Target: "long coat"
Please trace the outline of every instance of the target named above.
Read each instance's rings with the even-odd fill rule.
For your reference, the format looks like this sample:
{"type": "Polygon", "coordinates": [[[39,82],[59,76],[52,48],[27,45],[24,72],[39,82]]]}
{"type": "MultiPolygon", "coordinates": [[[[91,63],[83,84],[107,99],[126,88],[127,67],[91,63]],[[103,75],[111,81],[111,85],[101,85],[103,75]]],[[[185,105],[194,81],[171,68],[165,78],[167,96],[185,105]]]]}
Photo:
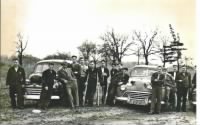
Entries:
{"type": "Polygon", "coordinates": [[[192,86],[191,83],[191,74],[187,72],[186,71],[185,76],[183,72],[182,72],[178,73],[178,74],[176,78],[177,85],[178,89],[180,87],[190,88],[192,86]],[[183,81],[178,81],[181,80],[183,81]]]}
{"type": "Polygon", "coordinates": [[[53,87],[54,81],[56,78],[56,72],[53,70],[48,69],[44,71],[42,75],[42,87],[47,87],[52,89],[53,87]]]}
{"type": "Polygon", "coordinates": [[[25,83],[25,72],[23,68],[22,67],[18,67],[18,68],[17,72],[16,72],[14,67],[11,67],[8,71],[7,75],[6,84],[7,85],[11,85],[9,86],[16,85],[24,85],[25,83]]]}
{"type": "Polygon", "coordinates": [[[102,85],[107,85],[107,80],[110,74],[109,75],[109,71],[108,68],[104,68],[104,72],[102,72],[102,68],[100,67],[96,70],[98,70],[98,74],[100,83],[102,85]],[[103,73],[106,73],[107,75],[108,76],[103,76],[103,73]]]}
{"type": "Polygon", "coordinates": [[[155,81],[155,79],[157,79],[159,74],[160,73],[156,72],[152,74],[151,78],[151,82],[152,86],[162,86],[164,83],[165,75],[161,73],[159,77],[158,81],[155,81]]]}

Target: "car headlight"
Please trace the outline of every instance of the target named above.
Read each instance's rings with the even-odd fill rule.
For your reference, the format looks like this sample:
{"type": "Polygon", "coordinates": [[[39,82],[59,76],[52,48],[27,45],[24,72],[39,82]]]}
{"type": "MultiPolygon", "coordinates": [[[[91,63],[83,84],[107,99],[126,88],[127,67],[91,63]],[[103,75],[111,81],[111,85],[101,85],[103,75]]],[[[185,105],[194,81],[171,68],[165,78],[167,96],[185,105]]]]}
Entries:
{"type": "Polygon", "coordinates": [[[148,89],[152,89],[152,86],[149,84],[147,84],[146,87],[148,89]]]}
{"type": "Polygon", "coordinates": [[[121,85],[120,89],[122,90],[122,91],[126,89],[126,85],[121,85]]]}

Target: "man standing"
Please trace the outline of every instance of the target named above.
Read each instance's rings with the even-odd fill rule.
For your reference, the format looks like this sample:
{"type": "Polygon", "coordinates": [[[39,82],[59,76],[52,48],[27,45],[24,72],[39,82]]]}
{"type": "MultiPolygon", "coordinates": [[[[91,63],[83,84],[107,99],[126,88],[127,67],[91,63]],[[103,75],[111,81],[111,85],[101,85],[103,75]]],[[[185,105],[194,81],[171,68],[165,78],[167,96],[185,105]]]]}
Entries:
{"type": "Polygon", "coordinates": [[[72,62],[71,67],[73,72],[76,77],[77,80],[79,80],[81,69],[81,68],[77,61],[77,56],[73,55],[72,58],[72,62]]]}
{"type": "Polygon", "coordinates": [[[51,97],[53,90],[54,81],[56,78],[56,73],[53,69],[54,65],[53,63],[49,63],[49,69],[45,70],[42,74],[42,91],[40,97],[40,102],[39,107],[43,109],[46,109],[48,106],[51,99],[51,97]]]}
{"type": "MultiPolygon", "coordinates": [[[[176,93],[177,90],[175,89],[177,88],[173,89],[172,90],[170,93],[169,98],[169,102],[172,104],[170,104],[173,110],[176,110],[177,94],[176,93]]],[[[175,81],[178,74],[178,70],[177,72],[178,69],[176,65],[173,65],[173,71],[172,72],[168,72],[170,75],[171,73],[171,77],[172,76],[175,81]]],[[[176,80],[175,83],[176,85],[176,80]]]]}
{"type": "Polygon", "coordinates": [[[160,66],[158,66],[158,71],[152,74],[151,78],[152,90],[151,105],[150,111],[149,114],[159,114],[161,109],[161,105],[162,89],[162,85],[163,87],[165,77],[163,73],[162,72],[162,67],[160,66]]]}
{"type": "Polygon", "coordinates": [[[116,64],[114,63],[112,63],[112,68],[110,72],[111,76],[111,80],[112,78],[118,71],[116,67],[116,64]]]}
{"type": "Polygon", "coordinates": [[[24,94],[23,90],[25,82],[25,73],[24,69],[20,66],[19,67],[19,62],[17,58],[15,58],[13,59],[13,63],[14,63],[12,67],[10,67],[7,74],[6,85],[9,85],[9,93],[11,101],[11,104],[12,108],[18,108],[23,109],[24,107],[24,101],[23,92],[24,94]],[[15,94],[17,94],[17,102],[16,104],[15,94]]]}
{"type": "Polygon", "coordinates": [[[90,106],[93,106],[94,96],[96,91],[97,81],[97,69],[95,68],[94,61],[90,61],[89,66],[89,67],[86,73],[87,75],[86,74],[87,80],[87,86],[85,87],[87,87],[86,91],[87,89],[86,93],[86,97],[85,101],[86,100],[85,102],[90,106]]]}
{"type": "Polygon", "coordinates": [[[176,108],[177,112],[180,112],[182,108],[183,113],[184,112],[186,112],[186,100],[188,99],[186,99],[189,88],[191,88],[192,84],[191,86],[191,77],[190,73],[186,72],[186,66],[182,66],[180,74],[179,72],[176,78],[177,84],[177,110],[176,108]],[[181,105],[182,102],[182,107],[181,105]]]}
{"type": "Polygon", "coordinates": [[[80,63],[80,67],[81,67],[79,80],[78,84],[79,98],[79,103],[82,107],[83,103],[83,96],[85,88],[85,83],[87,78],[86,77],[86,72],[88,68],[89,67],[85,65],[84,58],[81,58],[79,59],[80,63]]]}
{"type": "Polygon", "coordinates": [[[101,61],[101,65],[98,69],[98,72],[100,84],[102,88],[102,104],[104,104],[105,99],[107,91],[107,85],[108,87],[107,83],[108,85],[107,81],[109,76],[109,71],[107,67],[106,68],[105,60],[103,60],[101,61]]]}
{"type": "Polygon", "coordinates": [[[68,67],[68,63],[66,62],[65,61],[62,65],[62,68],[57,72],[58,76],[58,78],[57,78],[63,85],[66,91],[66,93],[68,97],[71,108],[74,109],[76,105],[77,108],[79,106],[79,102],[78,91],[77,81],[71,69],[71,68],[68,67]]]}
{"type": "MultiPolygon", "coordinates": [[[[164,84],[165,88],[165,101],[167,106],[169,106],[169,101],[170,103],[170,104],[173,103],[172,105],[174,105],[175,102],[170,102],[169,99],[170,99],[170,95],[171,93],[175,93],[176,89],[176,86],[175,81],[171,75],[171,73],[170,75],[167,71],[167,68],[163,68],[163,73],[165,76],[164,84]]],[[[173,98],[175,98],[174,96],[173,98]]]]}

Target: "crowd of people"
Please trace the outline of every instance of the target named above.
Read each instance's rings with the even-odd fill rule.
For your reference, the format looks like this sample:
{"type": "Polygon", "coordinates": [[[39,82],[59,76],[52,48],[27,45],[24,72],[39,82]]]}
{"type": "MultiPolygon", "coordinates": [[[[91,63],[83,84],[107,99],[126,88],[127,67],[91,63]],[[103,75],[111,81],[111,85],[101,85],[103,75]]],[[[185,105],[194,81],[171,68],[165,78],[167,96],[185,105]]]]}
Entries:
{"type": "MultiPolygon", "coordinates": [[[[64,90],[64,94],[71,108],[73,109],[80,106],[93,106],[95,97],[95,93],[101,88],[102,91],[101,100],[97,99],[98,101],[97,103],[112,105],[114,104],[114,99],[120,91],[119,86],[123,84],[127,84],[129,80],[128,68],[124,67],[119,63],[112,63],[112,67],[110,71],[106,66],[105,60],[101,60],[101,63],[99,67],[96,67],[95,62],[91,61],[87,64],[82,56],[78,61],[77,56],[72,56],[72,63],[63,62],[57,73],[54,69],[54,64],[49,62],[49,68],[42,73],[42,90],[40,96],[39,107],[42,109],[47,109],[49,105],[51,98],[53,90],[54,82],[56,80],[63,86],[64,90]]],[[[158,66],[158,71],[152,74],[151,78],[152,92],[151,105],[149,114],[156,114],[160,113],[161,107],[162,87],[165,86],[166,104],[170,103],[171,107],[178,112],[182,111],[185,112],[186,110],[186,100],[188,91],[191,87],[193,90],[196,85],[196,73],[194,76],[193,80],[191,80],[191,74],[186,71],[186,66],[182,66],[181,70],[179,73],[176,66],[174,66],[174,71],[170,72],[167,72],[167,69],[160,66],[158,66]]],[[[24,109],[23,89],[26,81],[25,76],[25,72],[23,68],[19,66],[19,62],[17,58],[12,61],[14,61],[14,65],[8,70],[6,84],[9,85],[9,91],[11,102],[12,108],[17,108],[24,109]],[[17,94],[17,103],[16,101],[15,94],[17,94]]]]}
{"type": "Polygon", "coordinates": [[[186,109],[187,96],[189,100],[190,99],[192,98],[188,95],[190,95],[192,91],[189,92],[189,90],[194,90],[194,89],[196,86],[196,71],[192,80],[191,75],[188,71],[187,73],[187,68],[184,64],[181,68],[180,72],[178,72],[177,67],[175,64],[173,67],[174,70],[171,72],[167,72],[167,69],[160,66],[158,66],[158,71],[152,74],[151,79],[152,88],[152,92],[151,105],[149,114],[159,114],[161,110],[161,106],[162,90],[163,85],[165,88],[165,93],[166,97],[165,99],[166,105],[167,107],[169,103],[167,102],[170,102],[170,107],[178,112],[186,112],[187,107],[186,109]]]}
{"type": "MultiPolygon", "coordinates": [[[[128,68],[122,67],[121,63],[113,63],[111,71],[107,68],[105,60],[101,60],[100,66],[96,68],[95,62],[93,61],[88,62],[88,65],[82,57],[77,60],[77,56],[72,56],[72,63],[63,62],[57,73],[54,69],[54,63],[49,63],[49,68],[42,73],[42,90],[40,96],[39,107],[42,109],[47,109],[50,102],[53,91],[54,82],[55,80],[59,81],[60,85],[63,87],[64,91],[63,90],[64,99],[68,99],[64,102],[70,103],[69,104],[72,109],[81,106],[89,105],[87,106],[93,106],[95,97],[95,93],[101,89],[102,91],[101,100],[97,99],[99,101],[96,103],[107,104],[113,105],[114,101],[114,98],[117,92],[117,88],[118,84],[114,84],[121,82],[125,85],[127,83],[129,78],[128,73],[128,68]],[[111,75],[111,80],[111,84],[107,84],[110,82],[108,79],[111,75]]],[[[14,59],[14,64],[9,70],[7,74],[7,79],[6,84],[10,86],[11,107],[15,108],[24,108],[23,93],[22,91],[24,87],[25,83],[25,72],[23,68],[19,64],[17,58],[14,59]],[[17,98],[19,98],[17,104],[16,101],[15,94],[18,94],[17,98]]]]}

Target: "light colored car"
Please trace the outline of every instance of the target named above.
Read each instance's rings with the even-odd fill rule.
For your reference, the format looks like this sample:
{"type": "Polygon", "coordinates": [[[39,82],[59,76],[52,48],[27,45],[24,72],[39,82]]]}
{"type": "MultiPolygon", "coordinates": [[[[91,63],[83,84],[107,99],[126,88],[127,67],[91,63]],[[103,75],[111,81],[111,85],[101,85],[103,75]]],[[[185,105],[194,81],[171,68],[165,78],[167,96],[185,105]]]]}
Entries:
{"type": "MultiPolygon", "coordinates": [[[[121,90],[115,95],[117,95],[115,98],[115,102],[122,102],[130,104],[141,105],[146,106],[144,105],[148,105],[151,103],[151,99],[152,91],[151,93],[152,88],[151,83],[151,77],[154,72],[156,72],[157,68],[157,66],[145,65],[136,65],[136,66],[129,70],[130,71],[130,75],[129,82],[125,85],[121,85],[119,89],[121,90]]],[[[166,99],[165,98],[165,87],[163,87],[162,90],[162,100],[166,99]]],[[[161,104],[164,104],[164,101],[162,101],[161,104]]]]}
{"type": "MultiPolygon", "coordinates": [[[[72,63],[71,61],[67,60],[55,59],[51,59],[53,60],[44,60],[37,62],[33,70],[33,72],[26,81],[25,88],[25,92],[24,96],[25,100],[38,100],[40,99],[40,95],[42,88],[41,82],[42,74],[43,72],[49,68],[49,63],[53,63],[54,65],[54,70],[57,72],[61,66],[62,63],[66,61],[66,62],[71,63],[72,63]]],[[[62,94],[62,86],[56,86],[54,85],[59,85],[57,80],[55,80],[54,83],[53,96],[52,94],[51,99],[56,100],[60,99],[60,95],[62,94]]]]}

